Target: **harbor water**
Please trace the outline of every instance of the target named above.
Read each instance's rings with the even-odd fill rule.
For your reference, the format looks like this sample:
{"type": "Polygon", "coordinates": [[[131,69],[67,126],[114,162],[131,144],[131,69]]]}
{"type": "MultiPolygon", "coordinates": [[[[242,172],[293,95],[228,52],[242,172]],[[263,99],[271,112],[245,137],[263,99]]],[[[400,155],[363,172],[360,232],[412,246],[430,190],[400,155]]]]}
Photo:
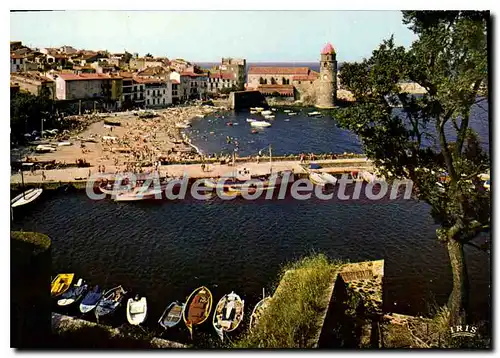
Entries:
{"type": "MultiPolygon", "coordinates": [[[[245,314],[249,315],[254,305],[261,297],[263,288],[271,294],[283,264],[314,252],[323,252],[333,259],[356,261],[385,259],[384,311],[425,316],[434,305],[444,305],[451,290],[452,278],[446,249],[435,237],[436,226],[425,203],[409,200],[363,204],[352,202],[323,201],[314,198],[303,201],[292,200],[226,201],[218,199],[203,202],[194,200],[118,203],[108,200],[93,201],[83,192],[46,193],[32,206],[15,211],[12,229],[47,233],[52,239],[52,273],[72,272],[92,283],[108,288],[121,284],[130,292],[146,295],[149,303],[147,326],[153,329],[158,328],[157,320],[170,302],[177,300],[184,301],[192,290],[202,285],[209,287],[214,295],[214,304],[226,293],[234,291],[246,300],[245,314]]],[[[253,135],[246,120],[248,113],[226,113],[224,118],[211,117],[195,120],[186,132],[200,149],[208,153],[234,150],[235,142],[227,143],[227,137],[236,138],[240,155],[253,155],[270,144],[276,154],[335,152],[362,152],[361,145],[354,135],[337,127],[334,120],[328,117],[310,118],[304,115],[288,117],[280,111],[270,128],[253,135]],[[239,123],[228,127],[228,120],[239,123]]],[[[488,319],[490,312],[490,255],[472,248],[466,248],[467,263],[472,293],[470,299],[472,317],[477,320],[488,319]]],[[[487,113],[476,115],[473,126],[487,129],[487,113]]],[[[199,329],[213,333],[211,318],[199,329]]],[[[185,326],[179,337],[164,336],[182,341],[188,337],[185,326]]],[[[481,138],[487,146],[488,132],[479,132],[481,138]]],[[[118,325],[127,321],[122,310],[118,325]]]]}

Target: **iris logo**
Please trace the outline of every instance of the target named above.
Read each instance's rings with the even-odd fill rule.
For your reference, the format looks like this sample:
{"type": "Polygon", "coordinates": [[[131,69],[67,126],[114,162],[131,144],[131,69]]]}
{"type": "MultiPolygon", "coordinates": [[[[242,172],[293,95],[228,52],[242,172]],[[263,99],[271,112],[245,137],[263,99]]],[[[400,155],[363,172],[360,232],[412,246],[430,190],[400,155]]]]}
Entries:
{"type": "Polygon", "coordinates": [[[458,326],[450,327],[451,333],[452,338],[459,337],[471,337],[471,338],[475,336],[477,332],[477,327],[473,326],[465,325],[466,326],[460,325],[456,325],[458,326]]]}

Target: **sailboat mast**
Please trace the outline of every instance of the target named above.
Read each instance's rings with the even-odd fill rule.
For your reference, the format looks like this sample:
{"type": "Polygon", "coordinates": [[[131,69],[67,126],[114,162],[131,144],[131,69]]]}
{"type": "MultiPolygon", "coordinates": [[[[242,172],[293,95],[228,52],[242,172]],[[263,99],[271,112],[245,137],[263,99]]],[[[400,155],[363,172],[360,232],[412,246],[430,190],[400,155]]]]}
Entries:
{"type": "Polygon", "coordinates": [[[263,288],[263,298],[265,298],[265,288],[263,288]]]}
{"type": "Polygon", "coordinates": [[[270,168],[270,173],[272,173],[272,149],[270,144],[269,147],[269,152],[270,168]]]}
{"type": "Polygon", "coordinates": [[[24,179],[22,167],[20,171],[21,173],[22,185],[23,197],[25,200],[25,188],[24,179]]]}

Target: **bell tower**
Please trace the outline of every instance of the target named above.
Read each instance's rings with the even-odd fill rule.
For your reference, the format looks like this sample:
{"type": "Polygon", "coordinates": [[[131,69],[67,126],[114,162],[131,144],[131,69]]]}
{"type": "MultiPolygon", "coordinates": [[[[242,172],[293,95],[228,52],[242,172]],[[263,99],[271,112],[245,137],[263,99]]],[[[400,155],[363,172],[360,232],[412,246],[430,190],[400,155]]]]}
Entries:
{"type": "Polygon", "coordinates": [[[321,108],[334,108],[337,92],[337,64],[335,48],[328,42],[321,52],[320,67],[320,78],[317,98],[316,107],[321,108]]]}

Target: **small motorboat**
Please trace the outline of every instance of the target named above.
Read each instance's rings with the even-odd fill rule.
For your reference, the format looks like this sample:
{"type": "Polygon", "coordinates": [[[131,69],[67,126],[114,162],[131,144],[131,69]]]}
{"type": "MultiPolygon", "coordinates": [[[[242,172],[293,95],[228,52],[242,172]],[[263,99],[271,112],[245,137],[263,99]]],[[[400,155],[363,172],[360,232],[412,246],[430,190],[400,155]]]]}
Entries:
{"type": "Polygon", "coordinates": [[[256,134],[259,132],[255,129],[252,129],[251,132],[251,134],[256,134]]]}
{"type": "Polygon", "coordinates": [[[54,297],[58,296],[62,294],[68,290],[71,286],[74,277],[74,273],[68,273],[64,274],[58,274],[54,279],[51,284],[51,296],[54,297]]]}
{"type": "Polygon", "coordinates": [[[285,113],[290,113],[291,111],[292,110],[286,109],[282,111],[285,113]]]}
{"type": "Polygon", "coordinates": [[[271,126],[271,123],[264,121],[255,121],[250,123],[252,127],[267,127],[271,126]]]}
{"type": "Polygon", "coordinates": [[[249,123],[257,121],[255,119],[247,118],[246,121],[247,122],[249,123]]]}
{"type": "Polygon", "coordinates": [[[227,294],[221,298],[216,307],[213,317],[213,325],[218,335],[223,342],[224,332],[230,332],[235,330],[239,325],[243,319],[244,309],[244,302],[238,295],[233,292],[227,294]]]}
{"type": "Polygon", "coordinates": [[[95,313],[97,320],[100,316],[104,316],[113,313],[120,305],[124,297],[127,292],[123,288],[121,285],[116,287],[109,290],[104,293],[102,299],[98,303],[95,309],[95,313]]]}
{"type": "Polygon", "coordinates": [[[88,289],[88,285],[83,283],[83,279],[80,278],[74,286],[73,286],[65,292],[60,296],[61,298],[56,302],[60,306],[67,306],[74,303],[75,302],[79,301],[86,293],[88,289]]]}
{"type": "Polygon", "coordinates": [[[212,305],[212,295],[208,288],[201,286],[193,291],[186,301],[185,308],[183,312],[183,319],[189,331],[192,339],[193,327],[201,324],[205,322],[209,316],[211,311],[212,305]]]}
{"type": "Polygon", "coordinates": [[[231,126],[234,124],[231,122],[227,122],[226,124],[227,126],[231,126]]]}
{"type": "Polygon", "coordinates": [[[88,292],[81,302],[80,305],[80,312],[85,313],[89,312],[96,307],[99,301],[101,300],[102,296],[102,292],[99,286],[97,284],[92,290],[88,292]]]}
{"type": "Polygon", "coordinates": [[[268,120],[275,119],[275,116],[273,115],[265,115],[264,118],[268,120]]]}
{"type": "Polygon", "coordinates": [[[291,119],[287,118],[283,120],[286,122],[289,122],[290,120],[291,119]]]}
{"type": "Polygon", "coordinates": [[[261,114],[264,116],[273,114],[272,113],[272,111],[270,110],[263,110],[265,111],[261,111],[261,114]]]}
{"type": "Polygon", "coordinates": [[[175,301],[170,304],[165,310],[159,320],[158,323],[165,329],[171,328],[178,324],[182,319],[185,304],[175,301]]]}
{"type": "Polygon", "coordinates": [[[147,302],[146,297],[140,297],[137,295],[133,298],[129,298],[127,302],[126,316],[129,323],[133,325],[138,325],[144,322],[147,316],[147,302]]]}
{"type": "Polygon", "coordinates": [[[42,193],[44,189],[38,188],[34,188],[26,191],[18,195],[14,198],[11,201],[11,207],[13,208],[21,206],[29,203],[33,201],[39,197],[42,193]]]}
{"type": "Polygon", "coordinates": [[[297,115],[297,113],[293,112],[289,112],[288,115],[291,116],[297,115]]]}
{"type": "Polygon", "coordinates": [[[137,187],[137,188],[130,192],[121,193],[116,195],[113,199],[120,202],[127,201],[134,201],[149,200],[157,198],[157,199],[161,199],[163,190],[160,188],[156,189],[152,188],[137,187]]]}
{"type": "Polygon", "coordinates": [[[321,112],[316,111],[308,113],[308,116],[321,116],[322,114],[321,112]]]}

